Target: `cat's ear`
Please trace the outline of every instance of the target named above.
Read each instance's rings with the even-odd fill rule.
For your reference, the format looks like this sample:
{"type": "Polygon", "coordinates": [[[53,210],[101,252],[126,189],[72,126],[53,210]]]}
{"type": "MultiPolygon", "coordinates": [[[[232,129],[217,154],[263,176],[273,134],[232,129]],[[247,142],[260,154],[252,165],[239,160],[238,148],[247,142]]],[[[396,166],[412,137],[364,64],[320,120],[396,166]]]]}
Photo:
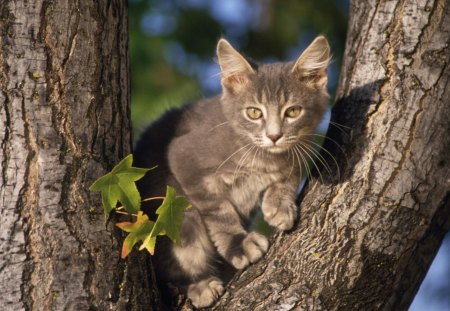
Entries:
{"type": "Polygon", "coordinates": [[[218,60],[221,70],[221,82],[223,87],[234,93],[245,88],[250,81],[249,77],[254,71],[251,66],[243,56],[234,49],[228,41],[224,39],[220,39],[217,46],[217,54],[218,60]]]}
{"type": "Polygon", "coordinates": [[[326,87],[327,81],[327,69],[331,58],[330,55],[330,47],[327,39],[323,36],[318,36],[306,49],[300,56],[294,65],[292,70],[302,81],[308,85],[318,89],[322,89],[326,87]]]}

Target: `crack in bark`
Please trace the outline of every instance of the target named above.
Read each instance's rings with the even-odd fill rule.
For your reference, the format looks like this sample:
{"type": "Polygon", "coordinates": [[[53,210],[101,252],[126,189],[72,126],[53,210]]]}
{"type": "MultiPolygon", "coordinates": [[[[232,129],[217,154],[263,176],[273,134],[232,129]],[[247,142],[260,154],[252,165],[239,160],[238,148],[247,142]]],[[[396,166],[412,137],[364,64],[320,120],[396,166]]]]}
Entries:
{"type": "Polygon", "coordinates": [[[35,190],[38,186],[38,182],[39,170],[37,160],[38,149],[34,136],[32,132],[31,123],[27,115],[25,94],[22,93],[21,106],[21,117],[23,122],[24,128],[25,147],[27,148],[28,152],[24,177],[24,184],[18,195],[19,199],[16,205],[16,210],[18,215],[22,215],[22,219],[25,225],[28,229],[25,238],[25,247],[27,256],[33,263],[24,267],[22,279],[22,300],[26,309],[32,309],[34,298],[34,288],[32,280],[33,276],[34,268],[40,261],[39,254],[33,251],[33,229],[36,218],[31,216],[34,214],[33,207],[38,201],[38,194],[35,190]],[[29,217],[23,216],[28,215],[29,217]]]}
{"type": "MultiPolygon", "coordinates": [[[[408,130],[409,134],[407,135],[408,139],[401,153],[401,157],[397,165],[384,185],[378,196],[378,203],[382,205],[382,199],[387,190],[398,175],[411,152],[411,145],[413,144],[416,130],[418,125],[420,116],[424,110],[424,101],[428,98],[430,90],[434,89],[438,84],[440,78],[446,69],[444,65],[440,74],[438,80],[427,89],[420,88],[423,93],[419,100],[419,104],[417,109],[415,112],[408,130]]],[[[433,12],[429,16],[428,23],[424,25],[419,36],[424,36],[423,41],[419,40],[415,47],[416,51],[418,46],[421,46],[427,42],[430,35],[429,32],[434,33],[434,31],[428,31],[429,28],[436,28],[442,19],[442,16],[436,8],[439,5],[435,4],[433,7],[433,12]],[[441,18],[433,18],[435,11],[441,18]]],[[[386,134],[386,138],[390,136],[391,131],[394,126],[391,126],[386,134]]],[[[401,21],[400,17],[397,26],[401,21]]],[[[393,76],[393,71],[391,71],[391,75],[393,76]]]]}
{"type": "Polygon", "coordinates": [[[390,24],[384,32],[386,33],[386,40],[380,49],[383,49],[387,44],[387,54],[385,57],[385,65],[383,66],[385,69],[387,78],[384,82],[380,87],[380,99],[373,110],[367,115],[368,125],[372,117],[372,116],[376,114],[383,103],[389,102],[388,99],[392,98],[390,92],[390,87],[395,86],[395,82],[393,79],[395,72],[396,74],[395,65],[395,61],[394,48],[395,42],[393,41],[396,37],[393,38],[393,34],[398,34],[402,35],[401,25],[404,7],[407,0],[404,0],[397,2],[395,7],[391,15],[397,18],[393,19],[390,24]]]}
{"type": "MultiPolygon", "coordinates": [[[[1,142],[2,158],[1,164],[2,170],[2,182],[1,187],[6,187],[7,183],[7,170],[9,162],[10,156],[10,143],[11,123],[11,115],[9,110],[10,101],[6,86],[9,80],[4,80],[0,81],[0,90],[4,97],[3,108],[5,112],[5,117],[4,126],[5,124],[4,132],[4,136],[1,142]]],[[[9,71],[5,69],[5,66],[2,66],[1,68],[2,73],[6,74],[9,71]]],[[[0,61],[2,65],[3,65],[2,58],[0,54],[0,61]]]]}
{"type": "MultiPolygon", "coordinates": [[[[339,97],[349,96],[350,87],[350,83],[352,80],[352,74],[354,73],[354,69],[359,59],[358,55],[359,51],[363,52],[363,51],[360,47],[363,42],[367,42],[367,38],[370,31],[372,27],[372,24],[378,10],[379,6],[382,1],[378,0],[377,2],[376,0],[375,8],[372,15],[370,19],[369,25],[367,28],[367,30],[363,40],[361,39],[357,42],[355,51],[356,50],[357,52],[352,55],[351,63],[348,66],[348,68],[343,68],[343,70],[347,70],[350,73],[346,80],[345,86],[343,88],[343,93],[342,91],[339,97]]],[[[346,51],[353,50],[348,47],[346,47],[346,51]]],[[[349,28],[347,35],[348,36],[350,36],[349,28]]],[[[349,21],[350,25],[351,21],[349,21]]],[[[358,33],[360,32],[356,32],[354,33],[358,33]]],[[[349,16],[352,17],[352,15],[349,16]]]]}
{"type": "Polygon", "coordinates": [[[6,63],[5,56],[7,53],[7,38],[10,26],[14,21],[11,17],[9,8],[5,2],[2,6],[0,3],[0,17],[3,21],[0,30],[0,79],[0,91],[4,97],[4,101],[2,106],[5,112],[5,118],[4,125],[5,125],[3,138],[1,142],[2,157],[2,161],[1,165],[2,169],[2,187],[6,187],[7,181],[7,171],[10,155],[10,150],[9,145],[11,129],[11,116],[9,107],[10,103],[9,95],[7,90],[9,69],[6,63]]]}
{"type": "Polygon", "coordinates": [[[380,205],[383,203],[383,199],[386,192],[396,178],[399,173],[402,169],[411,152],[411,146],[414,140],[416,129],[418,125],[418,119],[420,115],[424,110],[423,103],[424,99],[429,95],[425,91],[423,95],[419,101],[419,106],[417,110],[414,114],[413,119],[410,125],[409,130],[408,138],[406,144],[403,148],[403,152],[401,152],[401,157],[393,171],[390,173],[390,177],[386,180],[381,190],[378,195],[378,202],[380,205]]]}
{"type": "Polygon", "coordinates": [[[74,7],[75,8],[71,10],[67,28],[68,32],[70,32],[68,35],[68,44],[66,49],[65,54],[61,62],[61,69],[62,67],[64,71],[72,55],[76,45],[76,40],[78,36],[78,31],[80,23],[80,7],[79,0],[73,1],[74,7]],[[70,27],[72,16],[75,16],[75,20],[74,24],[70,27]]]}

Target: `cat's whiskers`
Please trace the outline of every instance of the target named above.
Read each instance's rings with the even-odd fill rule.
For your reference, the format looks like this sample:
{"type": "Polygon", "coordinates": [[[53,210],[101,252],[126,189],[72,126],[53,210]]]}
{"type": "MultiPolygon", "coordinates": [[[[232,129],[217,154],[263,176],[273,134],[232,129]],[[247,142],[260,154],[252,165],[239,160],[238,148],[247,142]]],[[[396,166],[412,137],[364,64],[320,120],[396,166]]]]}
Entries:
{"type": "Polygon", "coordinates": [[[329,124],[335,127],[341,131],[344,134],[348,137],[350,137],[350,134],[346,131],[351,131],[351,127],[346,126],[342,124],[333,121],[329,121],[329,124]]]}
{"type": "Polygon", "coordinates": [[[325,150],[320,145],[316,144],[313,146],[309,145],[309,143],[314,143],[313,141],[305,140],[301,141],[299,141],[299,145],[300,144],[305,148],[310,151],[310,152],[324,167],[327,171],[330,176],[332,175],[331,169],[326,160],[320,153],[318,150],[322,149],[325,150]]]}
{"type": "Polygon", "coordinates": [[[293,153],[296,157],[297,161],[299,165],[299,169],[300,177],[299,183],[301,183],[303,176],[302,166],[303,167],[305,167],[307,178],[309,177],[308,174],[308,168],[307,163],[306,165],[303,158],[299,152],[300,152],[296,147],[294,144],[292,148],[293,153]]]}
{"type": "MultiPolygon", "coordinates": [[[[306,141],[313,144],[318,148],[328,154],[333,161],[337,169],[338,177],[339,180],[340,178],[340,171],[339,166],[335,157],[325,148],[316,142],[315,142],[312,140],[305,139],[305,141],[306,141]]],[[[333,174],[331,173],[331,169],[327,162],[326,166],[327,168],[328,166],[328,171],[331,177],[333,174]]],[[[322,156],[320,154],[316,149],[317,154],[321,156],[323,160],[326,162],[325,158],[322,156]]]]}
{"type": "Polygon", "coordinates": [[[348,160],[344,151],[338,142],[337,142],[329,137],[325,135],[315,133],[312,133],[308,134],[301,134],[301,137],[306,136],[313,136],[322,138],[328,140],[332,142],[337,146],[344,156],[346,161],[348,160]]]}
{"type": "Polygon", "coordinates": [[[226,124],[230,122],[228,121],[221,123],[211,128],[209,131],[210,132],[217,128],[226,124]]]}
{"type": "Polygon", "coordinates": [[[300,178],[299,183],[299,185],[302,181],[303,177],[303,172],[301,163],[299,161],[299,174],[300,172],[299,180],[300,178]]]}
{"type": "Polygon", "coordinates": [[[236,154],[247,147],[251,145],[253,143],[249,143],[245,145],[234,152],[220,164],[217,168],[215,173],[217,174],[218,170],[228,161],[236,154]]]}
{"type": "Polygon", "coordinates": [[[308,161],[306,159],[303,155],[302,151],[299,149],[297,145],[294,145],[293,147],[298,157],[301,158],[301,159],[306,171],[307,177],[310,180],[312,180],[312,176],[311,171],[309,167],[308,161]]]}
{"type": "Polygon", "coordinates": [[[289,162],[289,158],[292,157],[292,164],[291,167],[288,177],[288,179],[291,175],[293,171],[295,164],[293,152],[291,149],[291,148],[292,147],[288,148],[288,153],[287,151],[288,156],[288,160],[289,162]],[[292,152],[292,156],[291,155],[291,150],[292,152]]]}
{"type": "Polygon", "coordinates": [[[256,156],[257,158],[257,154],[259,154],[260,150],[260,148],[255,148],[255,153],[252,160],[251,165],[251,169],[250,173],[251,177],[253,173],[253,167],[256,156]]]}
{"type": "Polygon", "coordinates": [[[220,71],[211,75],[210,76],[211,78],[215,78],[221,76],[221,72],[220,71]]]}
{"type": "Polygon", "coordinates": [[[301,144],[313,154],[326,170],[330,177],[333,178],[334,175],[330,166],[327,161],[324,157],[320,152],[320,150],[322,150],[328,154],[333,160],[335,163],[337,169],[338,175],[338,179],[340,179],[340,174],[339,167],[337,164],[337,162],[333,156],[324,148],[319,144],[313,141],[306,140],[302,142],[299,143],[301,144]],[[316,146],[312,146],[307,143],[310,143],[315,145],[316,146]]]}
{"type": "Polygon", "coordinates": [[[297,136],[296,135],[293,135],[286,137],[286,140],[289,141],[293,141],[297,139],[297,136]]]}
{"type": "Polygon", "coordinates": [[[297,147],[299,147],[310,160],[311,162],[314,166],[319,174],[320,180],[321,178],[322,185],[324,182],[323,177],[321,173],[319,168],[314,159],[311,155],[312,152],[302,144],[300,141],[297,145],[297,147]]]}
{"type": "Polygon", "coordinates": [[[251,153],[251,151],[257,146],[253,145],[241,156],[241,157],[237,164],[233,175],[232,188],[233,189],[240,170],[244,164],[244,163],[248,157],[251,153]]]}

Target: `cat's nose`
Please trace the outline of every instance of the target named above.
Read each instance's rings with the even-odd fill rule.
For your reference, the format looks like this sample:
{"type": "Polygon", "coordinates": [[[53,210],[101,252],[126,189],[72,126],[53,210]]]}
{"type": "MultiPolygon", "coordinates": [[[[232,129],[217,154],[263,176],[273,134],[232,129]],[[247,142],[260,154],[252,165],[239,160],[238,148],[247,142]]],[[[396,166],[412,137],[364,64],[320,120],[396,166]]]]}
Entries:
{"type": "Polygon", "coordinates": [[[273,141],[275,143],[281,138],[283,134],[282,133],[279,133],[275,134],[268,134],[267,137],[273,141]]]}

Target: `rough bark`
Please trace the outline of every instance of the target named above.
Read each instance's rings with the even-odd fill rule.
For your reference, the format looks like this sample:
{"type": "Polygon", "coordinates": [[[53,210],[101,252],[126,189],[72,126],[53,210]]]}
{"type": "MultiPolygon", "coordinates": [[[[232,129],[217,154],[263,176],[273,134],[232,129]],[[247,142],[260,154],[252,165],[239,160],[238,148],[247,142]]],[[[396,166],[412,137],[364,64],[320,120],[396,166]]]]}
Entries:
{"type": "Polygon", "coordinates": [[[352,1],[346,48],[336,103],[332,116],[332,120],[352,129],[347,134],[332,129],[326,146],[336,157],[340,167],[340,178],[334,178],[322,170],[324,182],[314,177],[304,196],[300,208],[301,219],[293,232],[276,235],[268,253],[262,261],[250,267],[232,281],[225,295],[213,310],[407,310],[450,224],[450,88],[449,84],[450,30],[450,3],[445,0],[409,0],[373,1],[352,1]],[[341,144],[342,151],[335,144],[341,144]]]}
{"type": "Polygon", "coordinates": [[[149,309],[155,303],[151,277],[145,258],[132,257],[130,266],[119,260],[118,234],[111,224],[105,225],[102,209],[98,206],[99,196],[90,196],[88,186],[113,165],[130,152],[129,85],[127,17],[127,1],[17,0],[0,2],[0,219],[0,305],[3,310],[64,310],[149,309]]]}

